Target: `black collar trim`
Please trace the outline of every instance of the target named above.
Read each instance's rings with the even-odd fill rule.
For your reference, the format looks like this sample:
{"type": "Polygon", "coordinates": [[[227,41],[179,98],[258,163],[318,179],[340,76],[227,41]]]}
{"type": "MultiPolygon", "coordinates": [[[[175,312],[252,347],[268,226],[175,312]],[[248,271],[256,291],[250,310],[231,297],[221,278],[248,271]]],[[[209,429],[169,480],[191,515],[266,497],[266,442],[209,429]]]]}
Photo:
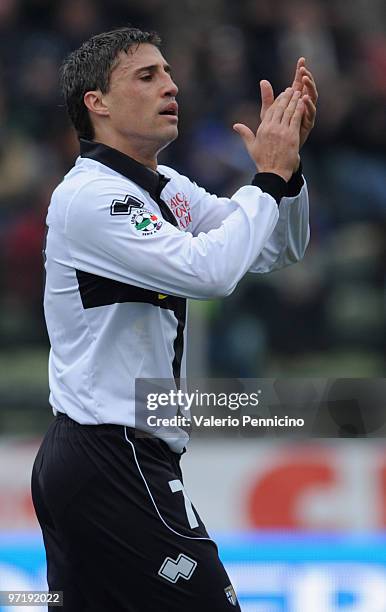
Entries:
{"type": "Polygon", "coordinates": [[[158,202],[161,192],[170,179],[155,171],[154,171],[121,152],[104,144],[84,139],[80,139],[80,155],[84,158],[89,158],[99,162],[124,176],[137,184],[148,192],[152,198],[158,202]]]}

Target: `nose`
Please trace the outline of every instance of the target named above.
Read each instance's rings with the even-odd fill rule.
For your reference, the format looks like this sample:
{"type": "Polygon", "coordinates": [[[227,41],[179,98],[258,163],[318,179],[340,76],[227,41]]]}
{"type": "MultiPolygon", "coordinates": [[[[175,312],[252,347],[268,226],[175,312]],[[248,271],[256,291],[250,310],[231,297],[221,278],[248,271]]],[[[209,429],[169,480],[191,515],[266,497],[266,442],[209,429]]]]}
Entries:
{"type": "Polygon", "coordinates": [[[179,91],[177,86],[169,73],[165,72],[165,81],[164,96],[169,97],[176,97],[179,91]]]}

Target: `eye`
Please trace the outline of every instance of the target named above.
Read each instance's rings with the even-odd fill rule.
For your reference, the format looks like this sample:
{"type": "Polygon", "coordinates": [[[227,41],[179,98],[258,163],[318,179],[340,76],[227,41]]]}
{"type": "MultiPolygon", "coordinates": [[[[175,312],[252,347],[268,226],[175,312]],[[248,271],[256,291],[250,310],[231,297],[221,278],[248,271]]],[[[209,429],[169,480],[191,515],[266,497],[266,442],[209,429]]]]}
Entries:
{"type": "Polygon", "coordinates": [[[140,76],[140,80],[145,81],[151,81],[153,77],[153,75],[149,74],[141,77],[140,76]]]}

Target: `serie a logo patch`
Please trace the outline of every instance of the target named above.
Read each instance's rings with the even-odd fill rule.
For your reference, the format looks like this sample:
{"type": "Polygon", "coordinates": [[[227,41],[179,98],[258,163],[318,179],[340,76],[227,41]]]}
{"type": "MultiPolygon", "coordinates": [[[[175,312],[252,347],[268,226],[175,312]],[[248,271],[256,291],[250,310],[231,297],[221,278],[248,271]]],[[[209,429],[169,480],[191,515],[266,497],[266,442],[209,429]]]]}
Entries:
{"type": "Polygon", "coordinates": [[[161,228],[163,223],[157,216],[157,215],[149,211],[142,210],[133,214],[131,218],[131,223],[136,231],[140,233],[144,236],[150,236],[154,234],[161,228]]]}

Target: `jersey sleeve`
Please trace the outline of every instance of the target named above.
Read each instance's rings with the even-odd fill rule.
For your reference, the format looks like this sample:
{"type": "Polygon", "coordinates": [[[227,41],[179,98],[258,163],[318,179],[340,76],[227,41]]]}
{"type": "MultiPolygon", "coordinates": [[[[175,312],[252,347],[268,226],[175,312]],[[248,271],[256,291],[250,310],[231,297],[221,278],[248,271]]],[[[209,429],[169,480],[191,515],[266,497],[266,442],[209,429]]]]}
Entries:
{"type": "Polygon", "coordinates": [[[281,269],[289,265],[300,261],[304,256],[310,238],[309,217],[309,203],[307,187],[305,181],[299,194],[295,196],[282,198],[279,208],[279,218],[275,228],[264,247],[249,269],[249,272],[256,273],[266,273],[281,269]]]}
{"type": "Polygon", "coordinates": [[[153,202],[145,201],[141,192],[121,181],[96,177],[80,188],[68,205],[64,221],[64,231],[73,267],[79,270],[151,290],[188,298],[207,299],[230,294],[261,252],[274,229],[279,215],[275,199],[255,186],[245,186],[238,190],[232,198],[232,210],[218,227],[197,235],[179,230],[161,217],[159,209],[153,202]],[[119,206],[119,202],[133,202],[132,206],[119,206]]]}
{"type": "MultiPolygon", "coordinates": [[[[309,225],[309,202],[307,186],[302,176],[297,185],[296,194],[281,199],[279,209],[279,218],[274,230],[249,268],[249,272],[258,273],[265,273],[280,269],[302,259],[309,241],[310,234],[309,225]]],[[[234,197],[229,199],[210,194],[204,189],[192,183],[185,177],[185,181],[189,181],[191,190],[192,222],[193,220],[192,231],[194,236],[201,232],[206,232],[219,227],[224,220],[237,209],[237,203],[234,197]]]]}

